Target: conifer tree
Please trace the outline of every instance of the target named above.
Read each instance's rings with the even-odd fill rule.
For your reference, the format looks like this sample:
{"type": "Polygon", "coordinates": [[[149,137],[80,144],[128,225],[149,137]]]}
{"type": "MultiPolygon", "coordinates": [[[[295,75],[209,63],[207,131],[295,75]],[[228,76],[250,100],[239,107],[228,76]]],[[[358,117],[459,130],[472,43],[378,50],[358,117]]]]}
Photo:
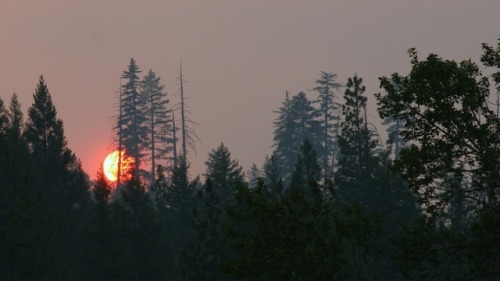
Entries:
{"type": "Polygon", "coordinates": [[[5,107],[3,100],[0,97],[0,134],[5,134],[5,133],[7,129],[9,120],[8,115],[8,113],[5,107]]]}
{"type": "Polygon", "coordinates": [[[21,105],[18,100],[17,94],[14,93],[11,98],[8,115],[9,121],[10,133],[14,139],[20,139],[23,133],[24,129],[24,123],[23,114],[21,109],[21,105]]]}
{"type": "Polygon", "coordinates": [[[231,154],[226,146],[222,142],[217,148],[212,150],[209,154],[208,159],[205,163],[206,167],[205,178],[210,179],[214,190],[217,192],[221,199],[221,204],[226,205],[233,200],[235,191],[236,191],[235,186],[238,182],[243,182],[244,177],[242,172],[242,168],[237,161],[231,158],[231,154]]]}
{"type": "Polygon", "coordinates": [[[39,187],[41,195],[40,199],[44,209],[47,213],[40,225],[54,232],[55,245],[53,245],[56,254],[60,254],[59,258],[63,264],[66,274],[73,274],[76,269],[71,267],[77,266],[76,260],[80,251],[79,245],[73,242],[82,237],[81,226],[85,217],[85,211],[89,205],[89,185],[88,178],[83,169],[80,162],[68,147],[65,139],[62,120],[57,118],[57,112],[46,84],[42,76],[41,76],[33,97],[34,101],[32,106],[28,110],[28,118],[25,131],[25,136],[35,164],[40,173],[39,187]]]}
{"type": "Polygon", "coordinates": [[[247,176],[247,180],[250,187],[255,187],[259,178],[262,178],[262,172],[257,166],[254,162],[248,171],[247,176]]]}
{"type": "Polygon", "coordinates": [[[267,156],[264,163],[263,172],[265,177],[264,178],[265,185],[269,188],[272,195],[275,196],[280,195],[283,190],[283,183],[281,175],[281,168],[277,160],[277,158],[274,154],[270,156],[272,157],[267,156]]]}
{"type": "Polygon", "coordinates": [[[376,141],[372,139],[371,134],[367,126],[366,113],[366,105],[367,99],[363,94],[366,88],[362,84],[362,79],[356,76],[348,79],[347,88],[344,95],[345,103],[342,108],[344,119],[342,123],[342,131],[338,141],[341,155],[339,162],[339,168],[335,176],[335,181],[338,187],[340,197],[348,202],[366,205],[371,195],[369,189],[368,185],[378,162],[374,154],[374,149],[376,145],[376,141]]]}
{"type": "Polygon", "coordinates": [[[148,137],[146,123],[148,120],[144,111],[146,102],[144,98],[140,93],[140,86],[141,82],[139,76],[141,70],[132,57],[128,66],[127,70],[123,71],[121,78],[127,80],[123,86],[120,96],[120,103],[119,107],[120,113],[117,122],[117,135],[120,150],[125,150],[127,154],[134,158],[135,168],[135,174],[139,177],[139,172],[144,154],[144,145],[148,142],[148,137]]]}
{"type": "Polygon", "coordinates": [[[340,105],[336,94],[342,86],[340,83],[334,82],[338,75],[326,72],[321,72],[320,77],[316,82],[316,86],[312,89],[318,93],[318,99],[315,101],[319,104],[317,120],[320,122],[321,130],[320,136],[321,146],[315,148],[322,162],[321,162],[323,173],[325,179],[332,176],[334,163],[335,159],[334,155],[337,150],[337,145],[336,140],[340,124],[340,105]]]}
{"type": "Polygon", "coordinates": [[[279,160],[281,168],[281,174],[286,185],[290,182],[291,176],[302,144],[305,139],[309,139],[314,148],[321,148],[320,135],[320,125],[316,119],[316,111],[310,102],[303,91],[290,98],[287,92],[281,108],[277,112],[279,115],[275,122],[274,141],[275,152],[274,153],[279,160]]]}
{"type": "MultiPolygon", "coordinates": [[[[20,134],[15,134],[23,127],[13,127],[14,121],[10,118],[15,115],[21,119],[23,115],[20,111],[16,113],[11,109],[6,112],[4,107],[0,106],[0,118],[6,122],[0,131],[0,181],[0,280],[52,280],[61,278],[61,272],[60,255],[54,251],[53,246],[55,245],[54,236],[51,229],[44,224],[46,215],[49,214],[41,200],[41,178],[38,173],[38,169],[25,141],[20,134]]],[[[1,98],[0,104],[4,105],[1,98]]]]}
{"type": "Polygon", "coordinates": [[[143,79],[141,84],[140,93],[141,97],[145,99],[145,107],[144,105],[145,114],[147,118],[148,142],[145,147],[148,151],[151,167],[150,172],[151,174],[150,179],[152,184],[154,182],[157,165],[162,164],[165,166],[168,159],[168,155],[172,150],[172,138],[169,136],[172,130],[171,126],[170,110],[168,110],[169,99],[167,98],[167,94],[164,90],[165,86],[161,84],[160,79],[151,69],[143,79]]]}

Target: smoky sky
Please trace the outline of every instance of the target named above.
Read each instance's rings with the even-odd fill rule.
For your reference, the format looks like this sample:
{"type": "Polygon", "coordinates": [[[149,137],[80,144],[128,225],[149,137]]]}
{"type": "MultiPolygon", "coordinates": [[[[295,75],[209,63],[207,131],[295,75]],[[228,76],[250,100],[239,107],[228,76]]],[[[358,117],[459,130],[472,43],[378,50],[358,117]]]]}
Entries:
{"type": "Polygon", "coordinates": [[[18,94],[25,113],[30,105],[39,75],[43,74],[64,127],[69,146],[81,160],[86,171],[93,178],[100,163],[111,149],[113,118],[115,114],[120,75],[133,57],[145,74],[150,69],[155,71],[165,85],[172,105],[178,102],[178,73],[181,60],[186,81],[185,88],[192,119],[200,124],[195,129],[201,140],[197,145],[197,152],[189,157],[193,175],[203,173],[208,152],[223,142],[246,171],[253,162],[260,166],[272,149],[273,120],[287,90],[291,95],[304,90],[310,98],[316,97],[311,90],[321,70],[338,74],[337,82],[343,83],[355,74],[363,78],[370,105],[370,122],[380,124],[375,110],[373,93],[379,92],[378,77],[398,72],[406,75],[410,67],[407,50],[414,46],[422,59],[433,52],[447,59],[480,61],[481,43],[495,44],[500,34],[500,2],[496,0],[467,1],[463,0],[419,1],[386,0],[364,1],[342,0],[337,1],[269,0],[238,1],[222,0],[171,1],[159,0],[134,1],[124,0],[88,0],[84,1],[46,0],[31,1],[1,0],[0,5],[0,97],[7,103],[14,92],[18,94]]]}

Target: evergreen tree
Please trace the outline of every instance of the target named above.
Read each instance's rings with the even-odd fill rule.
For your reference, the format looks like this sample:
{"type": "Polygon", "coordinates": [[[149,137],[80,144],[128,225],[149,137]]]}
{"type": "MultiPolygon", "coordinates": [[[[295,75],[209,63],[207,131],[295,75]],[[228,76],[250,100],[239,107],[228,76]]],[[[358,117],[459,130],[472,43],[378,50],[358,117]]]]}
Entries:
{"type": "Polygon", "coordinates": [[[271,193],[275,196],[280,194],[283,190],[283,183],[281,175],[281,169],[276,157],[274,154],[270,157],[266,156],[266,160],[265,161],[263,170],[265,177],[264,176],[265,185],[269,188],[271,193]]]}
{"type": "Polygon", "coordinates": [[[76,261],[81,253],[80,245],[73,242],[81,238],[81,226],[85,217],[85,211],[89,205],[89,188],[88,177],[84,172],[79,161],[74,154],[68,147],[65,139],[62,120],[58,119],[56,110],[44,79],[41,76],[34,95],[34,103],[28,110],[28,119],[25,131],[25,136],[35,164],[41,175],[39,186],[41,194],[40,200],[46,213],[41,226],[54,232],[55,245],[52,245],[55,254],[60,254],[60,260],[64,263],[63,268],[69,280],[78,278],[77,274],[78,268],[72,268],[79,265],[76,261]]]}
{"type": "Polygon", "coordinates": [[[0,134],[5,134],[6,129],[8,126],[9,119],[8,117],[8,113],[5,107],[3,100],[0,97],[0,134]]]}
{"type": "Polygon", "coordinates": [[[164,166],[168,159],[168,155],[172,150],[172,138],[169,136],[172,130],[170,116],[171,111],[167,109],[169,101],[167,97],[167,93],[164,90],[164,86],[160,82],[160,78],[156,76],[155,72],[149,70],[148,74],[142,80],[140,91],[140,96],[145,99],[145,114],[147,118],[147,128],[149,135],[148,142],[145,148],[149,150],[149,159],[151,162],[150,179],[153,184],[155,177],[155,170],[157,169],[157,165],[163,163],[164,166]]]}
{"type": "Polygon", "coordinates": [[[247,177],[249,186],[251,187],[255,187],[259,178],[262,178],[262,171],[257,167],[255,163],[254,162],[248,171],[247,177]]]}
{"type": "Polygon", "coordinates": [[[285,100],[282,104],[282,106],[277,112],[279,115],[275,122],[274,141],[275,152],[274,153],[279,160],[281,168],[281,174],[286,185],[290,182],[291,177],[302,143],[306,139],[310,139],[314,147],[320,148],[319,134],[320,130],[320,125],[316,119],[316,112],[311,102],[307,98],[305,93],[301,92],[290,99],[287,92],[285,100]]]}
{"type": "Polygon", "coordinates": [[[227,238],[224,230],[227,219],[226,209],[234,202],[234,197],[238,186],[242,185],[244,177],[242,173],[242,169],[236,160],[231,159],[230,151],[222,144],[218,147],[210,152],[208,159],[205,163],[207,167],[205,175],[206,179],[205,185],[198,191],[198,197],[200,200],[193,216],[193,226],[196,233],[196,240],[192,245],[190,251],[198,253],[192,259],[197,270],[193,272],[190,280],[227,280],[225,276],[220,272],[219,267],[221,260],[228,257],[229,253],[227,242],[227,238]]]}
{"type": "Polygon", "coordinates": [[[363,94],[366,88],[362,84],[362,79],[356,76],[348,79],[347,88],[344,95],[345,103],[342,108],[344,119],[342,123],[342,131],[338,141],[341,155],[339,162],[339,168],[335,176],[335,181],[337,185],[340,198],[346,202],[366,205],[371,196],[368,184],[378,163],[374,153],[376,142],[371,138],[371,134],[368,128],[366,118],[366,105],[367,99],[363,94]]]}
{"type": "Polygon", "coordinates": [[[145,113],[145,107],[146,101],[140,93],[140,88],[141,82],[139,76],[141,70],[132,57],[127,70],[123,71],[121,78],[126,80],[120,95],[120,102],[119,109],[120,111],[117,122],[117,131],[118,145],[120,150],[125,150],[127,154],[134,158],[136,176],[139,176],[139,171],[145,151],[144,147],[148,140],[147,128],[146,123],[148,120],[145,113]]]}
{"type": "Polygon", "coordinates": [[[114,280],[166,280],[171,273],[172,267],[172,263],[170,257],[170,249],[166,237],[166,226],[162,221],[149,195],[146,191],[146,187],[139,182],[137,178],[132,178],[124,188],[120,189],[120,200],[113,204],[111,213],[114,230],[119,241],[114,246],[116,250],[122,250],[121,260],[116,263],[117,268],[116,274],[119,274],[120,278],[114,280]]]}
{"type": "Polygon", "coordinates": [[[23,114],[21,110],[21,105],[18,100],[17,94],[14,93],[11,98],[8,115],[9,121],[10,133],[13,139],[15,139],[20,140],[24,130],[24,123],[23,114]]]}
{"type": "Polygon", "coordinates": [[[290,186],[292,188],[302,188],[304,187],[309,188],[310,183],[316,183],[320,181],[321,175],[321,169],[318,163],[316,153],[309,142],[306,138],[303,143],[300,149],[301,153],[297,156],[298,160],[293,174],[290,186]]]}
{"type": "MultiPolygon", "coordinates": [[[[191,182],[187,177],[189,167],[182,158],[173,168],[170,183],[164,185],[160,192],[160,196],[158,200],[157,208],[161,216],[163,225],[171,225],[176,226],[168,230],[168,239],[172,254],[175,258],[173,267],[175,267],[173,273],[176,278],[185,279],[189,276],[188,271],[192,269],[190,265],[186,263],[192,253],[186,253],[193,241],[194,235],[191,226],[193,210],[196,206],[195,188],[199,188],[199,182],[198,178],[191,182]]],[[[158,176],[161,177],[162,173],[158,173],[158,176]]]]}
{"type": "Polygon", "coordinates": [[[230,209],[229,216],[232,222],[228,228],[229,244],[236,254],[224,260],[222,267],[229,275],[237,280],[334,280],[341,279],[348,271],[341,246],[342,241],[335,223],[335,214],[331,208],[331,201],[321,195],[320,189],[313,183],[309,186],[311,197],[303,194],[307,187],[291,188],[282,196],[274,199],[262,180],[253,190],[244,186],[240,187],[237,194],[237,203],[230,209]]]}
{"type": "Polygon", "coordinates": [[[0,98],[0,118],[1,122],[0,141],[0,280],[53,280],[61,277],[61,270],[59,260],[52,247],[55,243],[51,230],[43,224],[44,218],[47,213],[41,201],[40,178],[32,157],[25,141],[18,132],[22,127],[14,127],[15,121],[12,117],[22,120],[22,111],[13,111],[12,106],[8,112],[3,105],[3,101],[0,98]]]}
{"type": "Polygon", "coordinates": [[[339,112],[340,108],[340,104],[338,103],[336,94],[342,86],[340,83],[334,82],[338,75],[326,72],[321,72],[321,77],[316,82],[316,86],[312,89],[318,93],[318,98],[316,102],[319,103],[318,114],[318,120],[321,126],[320,130],[321,132],[320,136],[321,146],[316,148],[320,159],[322,159],[322,166],[324,178],[331,177],[333,170],[337,148],[336,140],[340,124],[339,112]]]}
{"type": "Polygon", "coordinates": [[[222,142],[217,148],[212,150],[209,154],[208,159],[205,163],[206,167],[205,178],[210,179],[214,190],[220,198],[223,205],[227,206],[227,204],[233,200],[235,191],[235,184],[239,182],[243,182],[244,177],[242,172],[242,168],[236,160],[231,159],[231,155],[227,147],[226,148],[222,142]]]}
{"type": "Polygon", "coordinates": [[[120,273],[116,272],[117,268],[113,265],[122,258],[116,257],[126,253],[114,252],[115,241],[120,239],[113,230],[111,218],[111,198],[112,188],[107,181],[101,168],[97,173],[97,177],[93,184],[93,201],[90,209],[88,221],[85,226],[85,239],[81,242],[85,243],[84,254],[81,261],[84,266],[82,280],[113,280],[119,277],[120,273]]]}

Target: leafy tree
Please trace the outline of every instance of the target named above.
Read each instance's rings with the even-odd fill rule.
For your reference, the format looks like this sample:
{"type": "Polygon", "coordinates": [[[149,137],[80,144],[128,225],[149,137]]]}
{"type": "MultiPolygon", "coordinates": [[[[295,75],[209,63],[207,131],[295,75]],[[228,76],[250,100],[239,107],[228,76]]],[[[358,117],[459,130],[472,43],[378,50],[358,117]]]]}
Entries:
{"type": "Polygon", "coordinates": [[[169,134],[172,132],[170,116],[171,111],[167,109],[169,101],[167,97],[167,93],[164,90],[164,85],[161,84],[160,79],[151,69],[148,73],[142,80],[140,91],[140,96],[145,99],[145,115],[147,118],[147,128],[149,135],[148,142],[145,148],[149,150],[149,159],[151,162],[151,182],[152,184],[155,178],[155,171],[157,168],[157,164],[163,163],[165,166],[168,155],[172,150],[172,139],[169,134]]]}
{"type": "Polygon", "coordinates": [[[316,148],[320,159],[322,159],[322,167],[325,179],[332,176],[335,157],[337,150],[336,140],[340,125],[340,104],[338,103],[336,94],[342,86],[340,83],[334,82],[338,75],[326,72],[321,72],[320,77],[316,82],[316,86],[312,89],[318,93],[317,103],[319,103],[318,118],[321,128],[320,140],[322,146],[316,148]]]}
{"type": "Polygon", "coordinates": [[[412,67],[408,76],[403,79],[404,89],[398,94],[391,90],[391,80],[385,77],[380,79],[382,88],[386,90],[386,95],[376,94],[381,117],[393,116],[404,121],[406,126],[401,133],[405,141],[410,142],[410,146],[401,150],[400,157],[396,162],[395,170],[405,179],[418,196],[419,202],[425,207],[426,219],[422,225],[408,229],[398,244],[399,263],[407,276],[424,277],[429,280],[455,279],[460,280],[483,280],[498,278],[498,265],[493,260],[498,261],[500,251],[497,242],[493,238],[499,233],[491,214],[498,216],[499,209],[498,198],[500,151],[497,144],[500,126],[498,116],[488,107],[489,87],[487,77],[482,77],[477,65],[469,60],[458,63],[454,61],[444,60],[434,54],[430,54],[426,60],[420,61],[415,50],[409,49],[412,67]],[[464,222],[466,227],[443,223],[441,218],[447,215],[447,211],[460,209],[459,205],[466,206],[472,217],[464,222]],[[412,235],[417,234],[426,244],[413,244],[412,235]],[[412,250],[412,255],[404,256],[412,250]],[[475,237],[481,237],[481,243],[475,237]],[[422,259],[420,263],[415,259],[422,259]]]}
{"type": "MultiPolygon", "coordinates": [[[[464,196],[474,201],[475,209],[486,206],[495,209],[494,205],[498,200],[498,193],[495,188],[499,182],[500,172],[495,168],[500,160],[498,148],[496,142],[498,135],[499,122],[494,113],[488,107],[487,99],[489,95],[487,79],[481,77],[478,67],[470,61],[464,61],[459,64],[453,61],[443,60],[436,55],[430,54],[426,61],[419,61],[416,53],[412,48],[409,52],[412,59],[412,70],[405,80],[405,88],[398,96],[387,90],[387,95],[378,94],[379,113],[382,117],[393,115],[406,121],[406,127],[401,133],[405,140],[413,142],[411,146],[401,151],[401,160],[397,161],[397,169],[420,196],[422,204],[426,206],[429,213],[438,214],[447,203],[439,198],[444,193],[448,193],[449,200],[455,196],[464,196]],[[457,194],[443,184],[453,180],[448,176],[452,172],[461,177],[470,180],[470,186],[457,194]]],[[[381,85],[385,89],[388,83],[387,78],[381,78],[381,85]]]]}
{"type": "MultiPolygon", "coordinates": [[[[387,116],[384,120],[383,124],[388,126],[387,130],[388,136],[387,143],[389,147],[390,154],[392,154],[394,159],[399,159],[399,153],[407,144],[401,136],[401,132],[404,128],[405,124],[404,120],[391,116],[387,116]]],[[[404,86],[403,81],[404,77],[403,77],[396,73],[394,73],[390,78],[392,83],[387,85],[386,90],[392,92],[396,95],[401,92],[404,86]]]]}

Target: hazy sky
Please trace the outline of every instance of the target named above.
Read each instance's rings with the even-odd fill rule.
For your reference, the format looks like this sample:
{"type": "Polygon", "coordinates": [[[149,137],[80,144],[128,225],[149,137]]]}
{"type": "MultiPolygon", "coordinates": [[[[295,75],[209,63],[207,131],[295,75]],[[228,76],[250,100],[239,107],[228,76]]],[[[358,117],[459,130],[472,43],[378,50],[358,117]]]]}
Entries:
{"type": "MultiPolygon", "coordinates": [[[[40,74],[44,75],[60,118],[63,120],[69,146],[83,162],[84,169],[94,178],[97,168],[111,148],[112,128],[120,76],[133,56],[144,73],[151,68],[160,76],[173,103],[177,102],[179,64],[181,59],[186,81],[185,92],[190,98],[192,119],[201,124],[195,129],[202,142],[197,144],[197,155],[190,157],[192,176],[203,172],[208,152],[223,142],[246,171],[254,161],[259,166],[271,151],[273,123],[286,89],[292,94],[312,88],[321,71],[335,72],[341,84],[356,73],[365,80],[367,98],[373,102],[373,93],[378,92],[378,77],[397,72],[404,74],[409,70],[408,48],[416,47],[422,59],[430,52],[449,59],[471,59],[478,61],[481,51],[481,43],[495,44],[500,34],[500,1],[496,0],[373,0],[369,1],[351,0],[196,0],[0,0],[0,96],[7,104],[13,92],[18,94],[25,113],[32,102],[32,97],[40,74]]],[[[379,123],[373,107],[371,121],[379,123]]]]}

